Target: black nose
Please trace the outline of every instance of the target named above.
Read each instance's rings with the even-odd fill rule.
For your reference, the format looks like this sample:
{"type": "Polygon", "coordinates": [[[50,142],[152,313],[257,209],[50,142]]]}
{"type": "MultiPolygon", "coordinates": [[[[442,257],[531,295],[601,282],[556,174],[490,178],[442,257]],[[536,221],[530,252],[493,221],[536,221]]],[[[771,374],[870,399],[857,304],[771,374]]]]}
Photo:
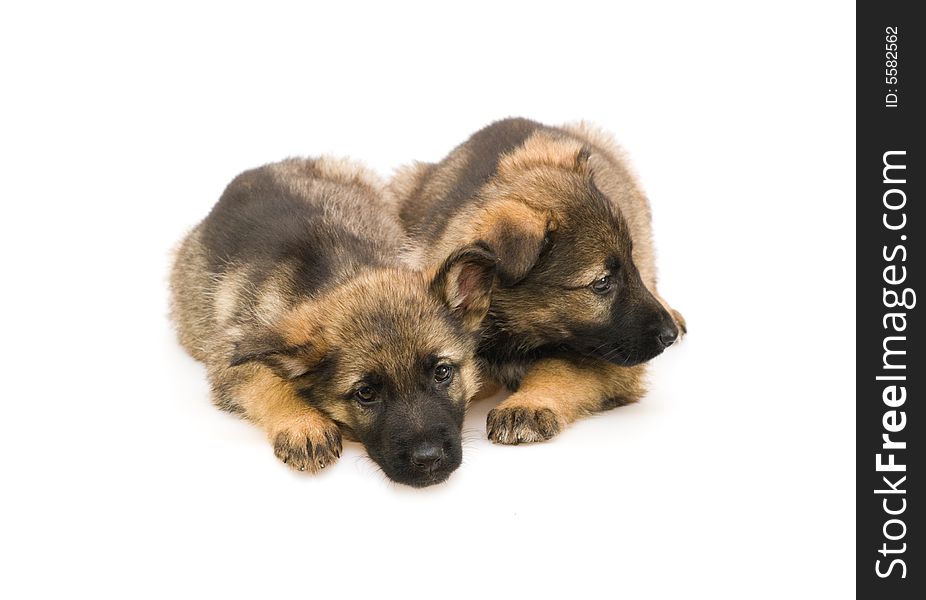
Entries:
{"type": "Polygon", "coordinates": [[[418,445],[411,453],[411,461],[414,466],[421,470],[432,471],[440,464],[444,457],[444,453],[441,447],[436,444],[429,442],[425,442],[418,445]]]}
{"type": "Polygon", "coordinates": [[[678,337],[678,330],[672,319],[666,319],[660,326],[657,334],[657,338],[660,344],[664,347],[669,347],[675,342],[678,337]]]}

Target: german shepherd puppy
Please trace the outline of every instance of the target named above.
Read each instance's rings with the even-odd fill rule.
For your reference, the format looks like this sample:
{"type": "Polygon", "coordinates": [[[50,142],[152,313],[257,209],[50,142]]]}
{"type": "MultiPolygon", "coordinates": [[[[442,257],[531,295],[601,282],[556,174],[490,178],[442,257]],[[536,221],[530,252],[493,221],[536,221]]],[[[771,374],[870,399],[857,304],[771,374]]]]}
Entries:
{"type": "Polygon", "coordinates": [[[361,441],[372,458],[392,480],[416,487],[444,481],[461,464],[461,431],[465,406],[478,389],[480,368],[475,355],[482,320],[488,310],[496,259],[481,247],[463,247],[426,274],[401,265],[398,252],[403,232],[397,220],[382,209],[383,184],[358,165],[331,159],[291,159],[245,172],[233,180],[211,212],[182,242],[171,275],[172,315],[183,348],[207,366],[215,405],[253,421],[267,433],[277,457],[298,471],[316,472],[337,460],[342,448],[341,436],[361,441]]]}
{"type": "Polygon", "coordinates": [[[586,414],[635,401],[644,393],[642,364],[673,344],[685,326],[684,319],[658,296],[649,204],[618,148],[609,136],[584,124],[556,128],[523,119],[506,119],[483,128],[437,164],[417,163],[399,170],[387,189],[409,234],[407,257],[423,266],[438,264],[460,248],[481,243],[497,255],[500,286],[495,291],[479,353],[488,367],[488,374],[515,392],[488,415],[487,432],[493,442],[508,444],[546,440],[559,432],[563,426],[586,414]]]}

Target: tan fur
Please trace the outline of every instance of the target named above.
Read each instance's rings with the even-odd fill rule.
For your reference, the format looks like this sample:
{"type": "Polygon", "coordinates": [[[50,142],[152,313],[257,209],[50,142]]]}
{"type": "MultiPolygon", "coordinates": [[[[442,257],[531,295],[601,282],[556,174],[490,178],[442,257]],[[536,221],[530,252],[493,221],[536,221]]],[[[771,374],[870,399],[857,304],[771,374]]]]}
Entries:
{"type": "MultiPolygon", "coordinates": [[[[537,132],[526,140],[523,145],[514,152],[504,155],[499,162],[498,169],[498,174],[501,178],[516,179],[524,172],[536,169],[573,170],[576,165],[576,156],[582,149],[582,145],[579,141],[573,140],[556,139],[543,132],[537,132]]],[[[532,196],[523,196],[522,201],[529,203],[544,204],[544,198],[532,196]]]]}
{"type": "Polygon", "coordinates": [[[296,470],[314,473],[332,463],[341,455],[341,436],[335,421],[308,405],[296,395],[290,385],[262,366],[249,367],[253,372],[236,390],[236,394],[246,415],[266,432],[279,458],[296,470]]]}
{"type": "MultiPolygon", "coordinates": [[[[676,319],[682,333],[686,331],[685,319],[662,299],[656,288],[656,256],[652,238],[651,209],[625,154],[608,132],[582,121],[562,128],[577,137],[577,143],[544,143],[535,135],[520,149],[500,161],[500,174],[517,173],[540,166],[551,166],[566,170],[574,163],[576,153],[583,144],[592,148],[589,165],[595,176],[595,183],[603,193],[617,203],[632,232],[634,262],[648,288],[676,319]]],[[[525,377],[519,390],[496,408],[494,416],[499,419],[507,412],[523,408],[533,410],[548,409],[554,414],[558,424],[562,427],[588,414],[619,405],[638,401],[645,393],[645,366],[623,367],[600,361],[583,361],[583,365],[561,360],[545,360],[534,364],[525,377]]],[[[522,194],[529,198],[544,197],[542,192],[523,190],[522,194]]],[[[494,439],[498,442],[541,441],[529,439],[522,440],[494,439]]],[[[557,316],[551,315],[547,318],[554,321],[557,316]]],[[[584,273],[587,280],[592,273],[584,273]]],[[[510,435],[510,429],[501,435],[510,435]]]]}
{"type": "Polygon", "coordinates": [[[436,269],[443,259],[457,249],[481,241],[486,241],[495,246],[515,229],[526,236],[533,236],[539,239],[543,238],[547,227],[553,225],[552,218],[547,211],[536,209],[518,200],[508,199],[483,207],[477,206],[463,211],[447,226],[447,234],[437,243],[425,248],[414,249],[405,255],[407,263],[417,265],[421,268],[436,269]]]}
{"type": "Polygon", "coordinates": [[[210,305],[211,282],[206,272],[206,259],[200,243],[198,231],[194,229],[179,245],[175,253],[174,265],[171,274],[171,315],[176,327],[180,343],[190,355],[205,363],[212,349],[208,342],[214,333],[215,314],[214,307],[210,305]]]}
{"type": "Polygon", "coordinates": [[[634,243],[633,254],[634,262],[641,273],[641,277],[653,293],[656,289],[656,255],[652,237],[652,217],[649,203],[623,149],[616,142],[611,134],[587,122],[565,124],[562,128],[583,142],[593,150],[589,160],[590,167],[595,174],[595,183],[605,195],[617,202],[624,217],[631,229],[634,243]]]}
{"type": "MultiPolygon", "coordinates": [[[[544,236],[544,227],[553,228],[573,217],[560,202],[592,172],[596,186],[617,206],[630,230],[633,246],[633,260],[646,287],[675,319],[682,334],[687,329],[684,319],[657,292],[656,256],[651,233],[651,213],[649,203],[625,155],[611,135],[587,123],[575,123],[558,128],[562,135],[543,130],[532,132],[520,146],[500,156],[495,174],[476,193],[479,199],[453,213],[441,237],[425,245],[413,236],[426,220],[426,204],[449,193],[471,152],[464,143],[446,158],[447,171],[434,171],[435,165],[416,163],[398,170],[387,187],[412,233],[404,254],[409,260],[425,267],[436,264],[461,244],[499,239],[498,230],[509,236],[512,228],[498,224],[516,223],[521,233],[538,238],[544,236]],[[580,157],[584,151],[590,151],[585,165],[580,157]]],[[[644,366],[622,367],[601,361],[582,358],[576,361],[546,360],[535,363],[525,375],[517,392],[493,411],[489,426],[490,438],[501,444],[544,440],[583,415],[637,400],[644,394],[644,366]],[[531,420],[533,427],[522,425],[525,419],[531,420]]],[[[568,302],[552,294],[542,302],[516,285],[496,293],[492,305],[503,307],[511,318],[511,328],[536,333],[537,338],[558,336],[564,323],[602,318],[608,308],[591,297],[568,302]]],[[[583,286],[600,276],[599,269],[596,257],[604,255],[616,242],[604,231],[589,226],[586,236],[571,250],[576,256],[575,286],[583,286]]]]}
{"type": "MultiPolygon", "coordinates": [[[[427,273],[403,266],[396,257],[403,230],[382,204],[383,182],[362,166],[347,160],[324,158],[315,160],[289,159],[243,173],[230,184],[218,206],[239,213],[249,206],[267,207],[263,201],[281,197],[311,203],[311,225],[326,234],[310,238],[318,254],[332,248],[353,248],[324,238],[334,230],[333,239],[374,239],[381,254],[376,260],[330,251],[339,258],[323,264],[338,266],[319,270],[326,279],[317,285],[297,277],[299,254],[274,262],[259,254],[249,263],[254,246],[243,244],[237,254],[208,255],[206,222],[228,227],[227,220],[201,222],[178,246],[171,275],[171,314],[181,344],[192,356],[206,365],[216,406],[239,414],[263,429],[279,458],[296,470],[315,472],[336,461],[341,451],[341,430],[346,437],[375,421],[372,413],[351,400],[358,384],[370,371],[388,375],[410,387],[419,380],[421,358],[433,356],[454,365],[454,376],[446,385],[448,400],[461,410],[481,385],[475,353],[476,331],[489,305],[492,257],[481,259],[484,286],[459,299],[459,272],[477,263],[469,255],[427,273]],[[309,386],[304,377],[336,351],[335,367],[309,386]],[[461,329],[454,319],[467,320],[461,329]]],[[[275,236],[265,235],[258,240],[272,245],[275,236]]],[[[429,423],[412,423],[425,430],[429,423]]]]}
{"type": "Polygon", "coordinates": [[[350,159],[341,157],[322,156],[310,161],[300,158],[290,158],[268,166],[278,175],[278,180],[297,193],[310,197],[315,186],[326,183],[337,185],[343,190],[350,190],[354,193],[364,193],[380,195],[386,185],[381,177],[361,163],[350,159]]]}
{"type": "Polygon", "coordinates": [[[181,343],[193,357],[207,364],[212,384],[214,402],[222,408],[241,413],[264,430],[278,457],[296,470],[315,472],[336,460],[341,448],[340,434],[334,422],[300,400],[287,382],[260,365],[228,366],[235,343],[246,333],[232,322],[241,311],[247,311],[261,322],[272,322],[286,309],[285,284],[280,276],[269,277],[262,291],[255,291],[248,286],[242,269],[231,269],[218,279],[210,278],[206,270],[206,257],[200,244],[198,231],[194,230],[182,243],[172,274],[172,314],[181,343]]]}
{"type": "MultiPolygon", "coordinates": [[[[319,297],[295,306],[280,322],[277,329],[288,343],[296,346],[312,342],[318,352],[324,352],[325,346],[344,347],[350,342],[359,346],[357,351],[368,356],[375,356],[385,371],[399,371],[407,364],[414,364],[412,353],[421,348],[396,346],[384,349],[380,338],[367,339],[362,326],[336,316],[363,313],[373,297],[398,306],[420,306],[434,301],[427,297],[426,274],[400,269],[382,271],[368,271],[355,274],[351,280],[319,297]]],[[[479,374],[471,355],[474,345],[462,343],[439,321],[419,325],[405,332],[428,342],[427,347],[436,354],[462,365],[459,384],[463,386],[461,397],[468,398],[479,389],[479,374]]],[[[347,387],[363,373],[347,364],[339,374],[343,386],[347,387]]]]}
{"type": "Polygon", "coordinates": [[[601,410],[637,401],[644,393],[643,379],[645,371],[644,366],[623,367],[599,361],[590,364],[554,359],[545,359],[535,363],[522,381],[521,387],[489,413],[487,427],[490,437],[498,443],[511,444],[540,441],[547,439],[575,420],[601,410]],[[500,427],[509,417],[520,413],[523,422],[512,427],[500,427]],[[553,418],[556,425],[545,430],[535,425],[542,421],[545,414],[553,418]]]}

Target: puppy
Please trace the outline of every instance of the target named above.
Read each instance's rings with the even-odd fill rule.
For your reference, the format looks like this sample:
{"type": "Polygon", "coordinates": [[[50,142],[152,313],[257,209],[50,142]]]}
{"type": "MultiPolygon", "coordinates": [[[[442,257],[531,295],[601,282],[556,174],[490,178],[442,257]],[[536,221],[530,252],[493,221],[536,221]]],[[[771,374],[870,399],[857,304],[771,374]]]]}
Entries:
{"type": "Polygon", "coordinates": [[[500,286],[494,293],[485,333],[478,350],[491,376],[515,392],[488,415],[487,433],[494,442],[508,444],[546,440],[580,416],[635,401],[643,395],[644,363],[672,345],[686,326],[683,317],[658,296],[649,203],[612,138],[584,124],[554,128],[524,119],[506,119],[483,128],[437,164],[417,163],[399,170],[387,189],[408,232],[408,258],[424,266],[438,264],[459,248],[481,243],[497,255],[500,286]]]}
{"type": "Polygon", "coordinates": [[[233,180],[211,212],[181,243],[171,275],[172,315],[182,347],[207,366],[214,404],[253,422],[265,431],[277,457],[294,469],[313,473],[336,461],[342,449],[342,436],[362,442],[371,458],[396,482],[422,487],[445,480],[461,463],[461,431],[465,406],[479,387],[479,368],[475,354],[480,325],[488,309],[496,259],[481,247],[462,247],[426,273],[405,268],[397,259],[402,226],[382,208],[382,183],[357,164],[329,159],[291,159],[245,172],[233,180]]]}

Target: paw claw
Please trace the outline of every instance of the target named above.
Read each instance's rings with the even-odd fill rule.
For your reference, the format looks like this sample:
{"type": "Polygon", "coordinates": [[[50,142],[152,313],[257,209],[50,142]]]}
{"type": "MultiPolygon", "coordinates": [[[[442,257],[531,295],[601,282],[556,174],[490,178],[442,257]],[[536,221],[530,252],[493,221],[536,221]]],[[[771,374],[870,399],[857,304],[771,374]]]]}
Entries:
{"type": "Polygon", "coordinates": [[[560,432],[561,426],[556,414],[549,408],[500,407],[489,412],[487,419],[487,435],[492,442],[502,444],[513,444],[537,442],[548,440],[560,432]]]}
{"type": "Polygon", "coordinates": [[[283,462],[295,470],[302,472],[316,473],[336,461],[340,456],[342,445],[340,433],[335,425],[331,424],[327,429],[319,431],[295,428],[281,431],[274,437],[274,453],[283,462]]]}

